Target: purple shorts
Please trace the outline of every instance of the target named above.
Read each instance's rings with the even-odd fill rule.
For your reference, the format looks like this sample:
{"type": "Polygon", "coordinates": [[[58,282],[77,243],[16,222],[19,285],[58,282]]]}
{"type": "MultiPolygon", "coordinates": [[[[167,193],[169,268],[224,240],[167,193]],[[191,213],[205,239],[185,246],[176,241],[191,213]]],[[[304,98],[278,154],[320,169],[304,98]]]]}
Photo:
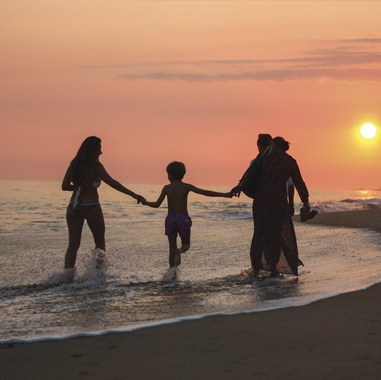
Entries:
{"type": "Polygon", "coordinates": [[[190,229],[192,225],[192,221],[187,213],[181,213],[169,212],[165,220],[165,235],[172,237],[176,237],[178,233],[180,237],[186,237],[191,235],[190,229]]]}

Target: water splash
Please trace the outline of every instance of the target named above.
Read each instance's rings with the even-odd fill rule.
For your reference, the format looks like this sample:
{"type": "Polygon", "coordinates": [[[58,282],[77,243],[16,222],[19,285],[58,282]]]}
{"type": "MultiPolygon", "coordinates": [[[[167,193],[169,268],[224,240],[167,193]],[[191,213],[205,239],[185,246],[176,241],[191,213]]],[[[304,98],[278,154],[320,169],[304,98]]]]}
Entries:
{"type": "Polygon", "coordinates": [[[62,271],[53,270],[53,271],[43,283],[44,285],[51,286],[56,286],[72,282],[74,279],[76,273],[76,269],[74,268],[69,268],[62,271]]]}
{"type": "Polygon", "coordinates": [[[180,275],[180,271],[179,267],[172,267],[174,268],[170,268],[161,276],[160,281],[163,282],[173,282],[178,280],[180,275]]]}
{"type": "Polygon", "coordinates": [[[107,260],[107,257],[105,252],[99,248],[96,248],[88,253],[83,259],[84,273],[76,280],[80,282],[95,281],[104,281],[107,276],[107,270],[110,265],[107,260]]]}
{"type": "Polygon", "coordinates": [[[261,270],[257,273],[251,268],[246,270],[242,270],[241,273],[240,279],[242,283],[246,284],[250,284],[256,282],[265,280],[270,279],[270,280],[279,279],[292,278],[296,278],[292,275],[290,275],[279,273],[278,272],[274,275],[269,271],[261,270]]]}
{"type": "Polygon", "coordinates": [[[98,248],[89,251],[82,260],[83,266],[83,270],[78,270],[75,268],[70,268],[61,270],[57,268],[48,274],[48,277],[41,284],[48,286],[57,286],[74,282],[79,283],[104,281],[107,277],[107,270],[110,265],[107,260],[106,253],[102,250],[98,248]]]}

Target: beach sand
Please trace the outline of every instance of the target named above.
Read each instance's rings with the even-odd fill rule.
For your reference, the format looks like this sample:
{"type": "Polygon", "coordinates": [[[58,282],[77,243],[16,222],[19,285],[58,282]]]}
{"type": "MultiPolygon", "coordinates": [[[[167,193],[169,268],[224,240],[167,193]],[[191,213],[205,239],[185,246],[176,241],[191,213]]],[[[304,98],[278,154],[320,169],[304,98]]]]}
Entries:
{"type": "MultiPolygon", "coordinates": [[[[367,289],[345,294],[318,301],[305,306],[293,307],[277,310],[227,316],[212,316],[201,319],[137,330],[129,333],[110,334],[97,337],[78,338],[59,341],[6,345],[0,346],[0,372],[3,379],[131,379],[246,379],[381,379],[381,283],[367,289]]],[[[308,223],[353,227],[371,228],[381,233],[381,210],[320,214],[308,223]]]]}
{"type": "MultiPolygon", "coordinates": [[[[318,214],[312,219],[304,223],[312,224],[316,224],[330,226],[346,227],[355,228],[367,228],[372,229],[378,232],[381,232],[381,210],[378,209],[374,210],[364,210],[343,212],[321,213],[318,214]]],[[[300,218],[299,215],[295,215],[293,219],[300,222],[300,218]]]]}

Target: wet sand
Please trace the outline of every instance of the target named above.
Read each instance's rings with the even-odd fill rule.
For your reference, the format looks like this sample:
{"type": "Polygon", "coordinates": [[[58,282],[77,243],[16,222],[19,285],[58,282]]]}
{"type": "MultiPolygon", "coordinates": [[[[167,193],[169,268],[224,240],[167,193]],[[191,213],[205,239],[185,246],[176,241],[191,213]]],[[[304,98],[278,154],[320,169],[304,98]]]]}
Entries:
{"type": "MultiPolygon", "coordinates": [[[[248,378],[259,379],[381,379],[381,283],[368,289],[345,294],[323,300],[304,306],[247,314],[208,317],[203,319],[143,329],[128,333],[110,334],[97,337],[79,338],[57,341],[0,346],[0,369],[3,379],[129,379],[240,379],[248,378]]],[[[381,232],[381,210],[372,210],[321,214],[306,223],[368,228],[381,232]]]]}

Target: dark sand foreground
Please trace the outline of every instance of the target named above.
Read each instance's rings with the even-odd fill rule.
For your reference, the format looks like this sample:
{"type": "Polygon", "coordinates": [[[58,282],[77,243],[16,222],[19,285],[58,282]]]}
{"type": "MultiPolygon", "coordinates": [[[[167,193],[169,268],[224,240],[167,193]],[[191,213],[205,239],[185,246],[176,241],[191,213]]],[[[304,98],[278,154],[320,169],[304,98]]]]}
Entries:
{"type": "MultiPolygon", "coordinates": [[[[381,379],[381,283],[366,290],[358,291],[315,302],[305,306],[256,313],[214,317],[139,330],[129,333],[104,335],[100,337],[80,338],[61,341],[7,345],[0,346],[0,374],[3,379],[172,379],[349,379],[381,379]]],[[[381,211],[361,211],[318,215],[313,221],[318,224],[372,228],[381,232],[381,211]]]]}

